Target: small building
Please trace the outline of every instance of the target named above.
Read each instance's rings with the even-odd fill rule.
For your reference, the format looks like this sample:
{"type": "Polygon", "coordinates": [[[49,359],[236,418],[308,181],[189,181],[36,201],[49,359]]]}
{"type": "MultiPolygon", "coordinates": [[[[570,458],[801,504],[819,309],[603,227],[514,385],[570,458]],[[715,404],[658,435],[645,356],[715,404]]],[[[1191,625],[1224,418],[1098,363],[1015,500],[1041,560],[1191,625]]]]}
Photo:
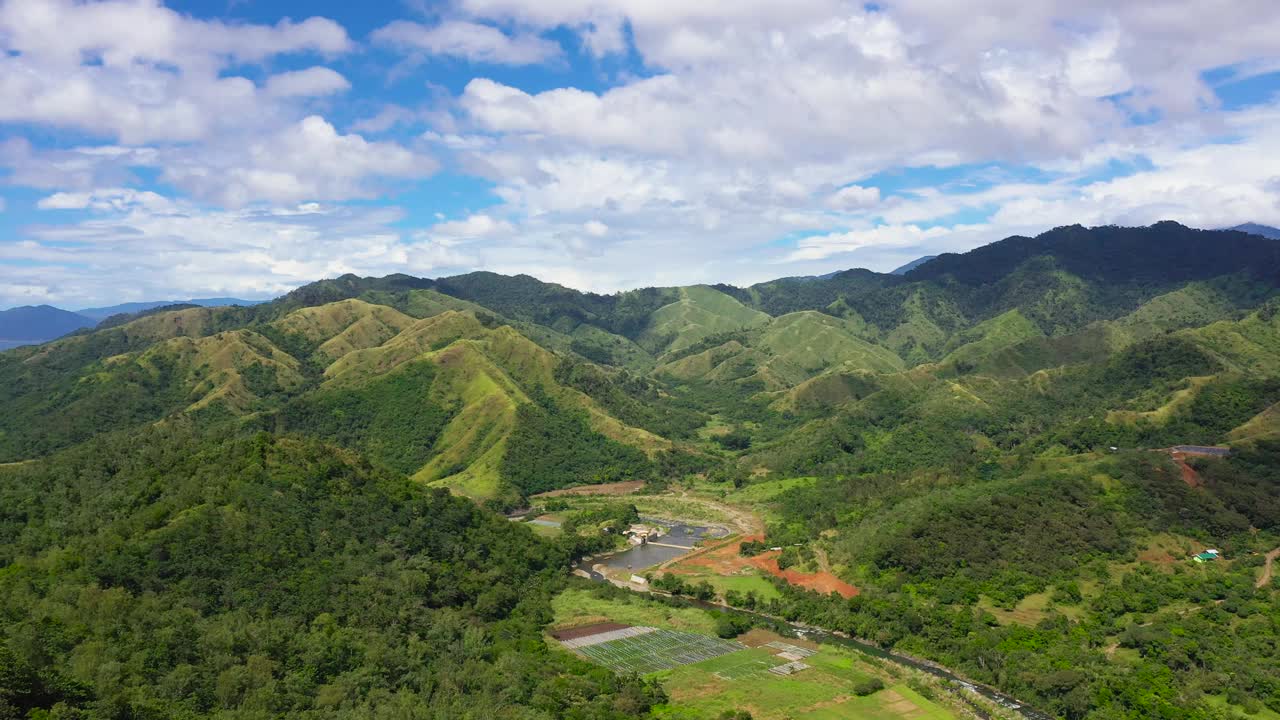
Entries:
{"type": "Polygon", "coordinates": [[[643,545],[662,536],[661,528],[653,527],[641,524],[633,524],[624,532],[628,537],[628,542],[633,545],[643,545]]]}
{"type": "Polygon", "coordinates": [[[647,585],[648,583],[647,579],[641,576],[634,574],[630,575],[630,582],[634,584],[641,585],[647,585]]]}
{"type": "Polygon", "coordinates": [[[1220,555],[1219,551],[1215,549],[1208,549],[1194,556],[1193,555],[1193,560],[1200,563],[1210,562],[1219,559],[1220,555]]]}

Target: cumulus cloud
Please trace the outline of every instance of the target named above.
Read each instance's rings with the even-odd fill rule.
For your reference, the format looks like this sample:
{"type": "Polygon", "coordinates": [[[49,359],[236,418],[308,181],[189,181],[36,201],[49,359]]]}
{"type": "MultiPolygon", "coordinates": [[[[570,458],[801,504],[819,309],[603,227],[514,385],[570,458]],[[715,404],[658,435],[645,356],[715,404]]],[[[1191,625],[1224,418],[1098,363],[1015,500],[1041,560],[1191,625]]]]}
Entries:
{"type": "Polygon", "coordinates": [[[343,200],[374,195],[376,180],[421,178],[432,174],[439,165],[433,159],[392,142],[371,142],[356,134],[342,134],[320,116],[310,116],[267,137],[252,140],[245,146],[234,146],[190,153],[175,152],[164,170],[165,179],[201,198],[230,207],[240,207],[257,202],[281,203],[308,200],[343,200]]]}
{"type": "Polygon", "coordinates": [[[158,161],[158,153],[152,148],[133,148],[110,145],[44,149],[35,147],[26,138],[13,137],[0,142],[0,167],[9,171],[6,179],[10,184],[45,189],[58,189],[65,188],[81,190],[98,187],[124,185],[138,181],[134,168],[155,166],[158,161]]]}
{"type": "Polygon", "coordinates": [[[297,71],[291,71],[273,75],[267,80],[266,89],[268,94],[278,97],[307,97],[320,96],[342,92],[350,88],[350,83],[340,74],[328,68],[319,66],[297,71]]]}
{"type": "Polygon", "coordinates": [[[404,215],[396,209],[311,204],[227,211],[206,209],[177,199],[149,197],[137,202],[124,201],[125,192],[106,188],[80,197],[62,197],[46,205],[83,206],[91,216],[69,225],[35,225],[28,230],[28,240],[0,245],[0,272],[7,280],[0,284],[0,306],[29,302],[34,298],[74,307],[108,301],[144,300],[185,295],[229,295],[256,298],[280,294],[304,283],[349,272],[372,276],[404,271],[430,276],[458,266],[448,264],[451,258],[427,244],[406,236],[394,226],[404,215]]]}
{"type": "Polygon", "coordinates": [[[878,188],[872,187],[864,187],[856,185],[849,185],[838,190],[829,197],[828,204],[832,207],[839,210],[855,210],[873,207],[880,202],[880,192],[878,188]]]}
{"type": "Polygon", "coordinates": [[[531,65],[543,63],[560,57],[563,51],[557,43],[532,34],[508,34],[493,26],[472,22],[453,20],[430,26],[403,20],[397,20],[375,31],[371,37],[374,41],[406,51],[459,58],[478,63],[509,65],[531,65]]]}
{"type": "Polygon", "coordinates": [[[510,222],[494,218],[485,214],[475,214],[461,220],[447,221],[435,224],[430,229],[427,234],[432,237],[453,240],[464,240],[499,236],[513,233],[515,228],[510,222]]]}
{"type": "Polygon", "coordinates": [[[154,211],[168,209],[173,207],[168,199],[154,192],[133,190],[128,188],[95,189],[89,192],[60,192],[37,200],[37,208],[43,210],[123,210],[139,207],[154,211]]]}
{"type": "Polygon", "coordinates": [[[917,245],[928,239],[949,235],[949,230],[940,227],[922,229],[914,225],[896,226],[884,225],[864,230],[855,230],[808,237],[799,241],[795,250],[785,258],[786,261],[805,260],[816,260],[869,247],[889,247],[911,245],[917,245]]]}
{"type": "MultiPolygon", "coordinates": [[[[272,288],[353,267],[365,272],[443,267],[524,272],[597,291],[656,284],[753,280],[860,265],[886,270],[922,254],[965,249],[1014,233],[1035,233],[1061,223],[1149,222],[1167,217],[1209,227],[1251,220],[1280,225],[1277,173],[1268,161],[1280,152],[1280,106],[1225,111],[1204,77],[1251,77],[1280,67],[1280,5],[1258,0],[1227,0],[1208,12],[1200,0],[1118,4],[1105,0],[898,0],[870,5],[839,0],[658,2],[642,0],[459,0],[431,24],[392,20],[369,39],[406,57],[401,69],[438,56],[471,76],[459,92],[427,84],[421,97],[369,98],[370,86],[353,92],[356,121],[337,128],[314,113],[312,99],[345,92],[350,81],[323,63],[353,46],[344,29],[327,20],[233,25],[186,17],[150,1],[0,0],[0,122],[80,130],[98,141],[34,145],[16,136],[0,142],[3,182],[43,189],[44,218],[76,218],[73,225],[45,227],[3,251],[74,286],[83,267],[119,268],[87,251],[118,246],[148,268],[155,258],[225,241],[241,254],[210,262],[264,263],[252,278],[272,288]],[[376,197],[430,175],[438,164],[489,182],[499,204],[403,232],[332,203],[376,197]],[[911,169],[925,165],[962,178],[930,187],[911,187],[911,169]],[[569,64],[598,72],[590,86],[553,73],[569,64]],[[552,65],[533,82],[496,66],[552,65]],[[259,239],[251,249],[225,239],[238,232],[259,239]],[[311,253],[290,243],[313,237],[324,249],[311,253]],[[361,240],[340,252],[338,228],[361,240]],[[86,245],[74,257],[53,238],[86,245]],[[159,187],[173,188],[184,197],[151,197],[159,187]],[[611,58],[578,66],[581,52],[611,58]]],[[[28,273],[12,286],[50,289],[28,273]]]]}
{"type": "Polygon", "coordinates": [[[248,78],[222,73],[235,65],[261,62],[276,56],[302,52],[341,53],[352,47],[344,29],[330,20],[314,17],[298,23],[284,20],[274,25],[233,25],[191,18],[152,2],[115,1],[80,3],[67,0],[6,0],[0,4],[0,122],[23,122],[78,129],[135,144],[153,141],[185,141],[203,138],[223,127],[257,123],[277,112],[248,78]]]}

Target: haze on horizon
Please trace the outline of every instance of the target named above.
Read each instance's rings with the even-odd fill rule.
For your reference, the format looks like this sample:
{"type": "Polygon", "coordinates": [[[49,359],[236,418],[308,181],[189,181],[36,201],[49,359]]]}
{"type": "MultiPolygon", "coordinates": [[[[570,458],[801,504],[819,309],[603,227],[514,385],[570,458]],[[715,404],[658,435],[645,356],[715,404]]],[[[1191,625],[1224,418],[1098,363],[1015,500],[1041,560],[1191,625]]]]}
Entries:
{"type": "Polygon", "coordinates": [[[1124,5],[1092,0],[893,1],[869,4],[822,0],[677,3],[630,0],[465,0],[355,6],[346,3],[0,0],[0,307],[46,303],[67,307],[202,296],[270,297],[324,276],[404,273],[434,277],[479,269],[532,275],[588,291],[717,281],[745,283],[854,267],[888,271],[921,255],[961,251],[1013,234],[1034,234],[1063,223],[1144,225],[1165,218],[1204,228],[1253,221],[1280,226],[1280,44],[1280,5],[1262,0],[1227,0],[1207,14],[1196,0],[1124,5]]]}

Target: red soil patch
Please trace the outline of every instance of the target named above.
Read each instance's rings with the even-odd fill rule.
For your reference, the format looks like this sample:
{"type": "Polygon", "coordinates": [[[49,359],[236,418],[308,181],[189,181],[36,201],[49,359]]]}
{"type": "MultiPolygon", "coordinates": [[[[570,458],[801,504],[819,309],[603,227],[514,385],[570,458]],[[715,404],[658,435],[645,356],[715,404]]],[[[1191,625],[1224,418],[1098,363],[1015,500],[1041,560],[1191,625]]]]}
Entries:
{"type": "Polygon", "coordinates": [[[761,536],[747,536],[738,541],[728,542],[687,556],[672,564],[669,570],[677,574],[703,574],[708,573],[726,576],[737,574],[751,567],[749,560],[738,553],[742,541],[763,539],[761,536]]]}
{"type": "Polygon", "coordinates": [[[1184,454],[1178,451],[1174,451],[1169,454],[1180,469],[1183,481],[1189,486],[1195,488],[1202,487],[1203,482],[1198,474],[1185,460],[1184,454]]]}
{"type": "Polygon", "coordinates": [[[625,481],[594,485],[586,485],[547,492],[532,496],[536,498],[547,497],[596,495],[625,495],[634,493],[644,486],[644,481],[625,481]]]}
{"type": "Polygon", "coordinates": [[[776,551],[770,551],[750,559],[753,565],[784,579],[789,583],[825,594],[835,592],[846,598],[851,598],[859,594],[859,589],[841,580],[833,574],[828,572],[804,573],[791,568],[783,570],[778,567],[777,558],[780,552],[776,551]]]}
{"type": "MultiPolygon", "coordinates": [[[[780,551],[768,551],[753,557],[745,557],[739,554],[740,541],[734,541],[674,563],[668,570],[677,574],[695,574],[710,573],[727,576],[741,573],[748,568],[754,568],[783,579],[792,584],[826,594],[836,592],[847,599],[859,594],[858,588],[843,581],[830,572],[805,573],[791,568],[784,570],[779,567],[777,561],[780,551]]],[[[749,536],[741,540],[762,540],[761,536],[749,536]]]]}

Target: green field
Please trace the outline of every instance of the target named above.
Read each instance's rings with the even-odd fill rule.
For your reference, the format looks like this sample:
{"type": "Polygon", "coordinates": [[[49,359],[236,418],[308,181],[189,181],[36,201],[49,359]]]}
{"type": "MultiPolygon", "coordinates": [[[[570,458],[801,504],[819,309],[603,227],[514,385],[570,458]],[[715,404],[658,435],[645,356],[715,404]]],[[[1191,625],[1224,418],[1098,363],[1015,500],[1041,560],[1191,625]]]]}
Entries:
{"type": "Polygon", "coordinates": [[[811,477],[793,477],[752,483],[741,488],[729,492],[723,497],[726,503],[738,505],[753,505],[765,503],[773,500],[779,495],[789,490],[800,487],[808,487],[816,484],[817,478],[811,477]]]}
{"type": "MultiPolygon", "coordinates": [[[[767,647],[748,647],[714,638],[714,618],[705,610],[686,607],[671,607],[631,594],[603,599],[587,588],[571,588],[554,599],[555,627],[576,627],[592,622],[609,621],[660,628],[659,632],[583,648],[579,652],[596,662],[624,673],[650,674],[662,684],[672,700],[656,712],[664,720],[715,720],[726,710],[748,709],[756,720],[892,720],[951,720],[955,714],[904,686],[900,674],[849,649],[818,645],[816,653],[802,661],[812,667],[790,676],[777,676],[768,669],[786,663],[767,647]],[[854,684],[873,677],[881,678],[888,687],[871,695],[859,698],[853,691],[854,684]],[[683,665],[660,659],[669,654],[683,654],[687,659],[710,648],[720,649],[711,658],[683,665]]],[[[742,639],[750,646],[773,640],[796,642],[756,629],[742,639]]]]}
{"type": "Polygon", "coordinates": [[[1256,713],[1250,714],[1242,707],[1238,705],[1232,705],[1224,695],[1207,695],[1205,699],[1207,704],[1214,708],[1227,713],[1226,717],[1236,720],[1280,720],[1280,713],[1263,706],[1257,709],[1256,713]]]}
{"type": "Polygon", "coordinates": [[[616,598],[601,598],[589,589],[569,588],[555,597],[552,602],[554,617],[553,626],[558,628],[575,627],[597,622],[615,622],[633,625],[658,627],[710,635],[715,633],[715,619],[708,611],[692,607],[673,607],[650,601],[638,595],[623,595],[616,598]]]}
{"type": "Polygon", "coordinates": [[[739,643],[707,635],[659,629],[653,632],[580,648],[577,650],[590,660],[621,674],[646,674],[706,660],[743,650],[743,646],[739,643]]]}
{"type": "Polygon", "coordinates": [[[879,669],[865,663],[857,656],[836,648],[823,647],[817,654],[804,660],[812,667],[789,677],[772,674],[768,669],[784,662],[764,648],[753,648],[661,672],[658,676],[672,701],[658,711],[658,716],[670,720],[712,720],[728,710],[748,710],[756,720],[951,720],[956,715],[902,684],[891,684],[882,690],[865,697],[857,697],[851,690],[857,681],[883,675],[879,669]]]}
{"type": "Polygon", "coordinates": [[[758,574],[725,576],[713,574],[681,574],[682,578],[687,582],[695,584],[702,581],[706,581],[716,589],[717,593],[722,595],[730,590],[740,593],[754,592],[758,598],[767,600],[781,597],[780,591],[766,578],[758,574]]]}

